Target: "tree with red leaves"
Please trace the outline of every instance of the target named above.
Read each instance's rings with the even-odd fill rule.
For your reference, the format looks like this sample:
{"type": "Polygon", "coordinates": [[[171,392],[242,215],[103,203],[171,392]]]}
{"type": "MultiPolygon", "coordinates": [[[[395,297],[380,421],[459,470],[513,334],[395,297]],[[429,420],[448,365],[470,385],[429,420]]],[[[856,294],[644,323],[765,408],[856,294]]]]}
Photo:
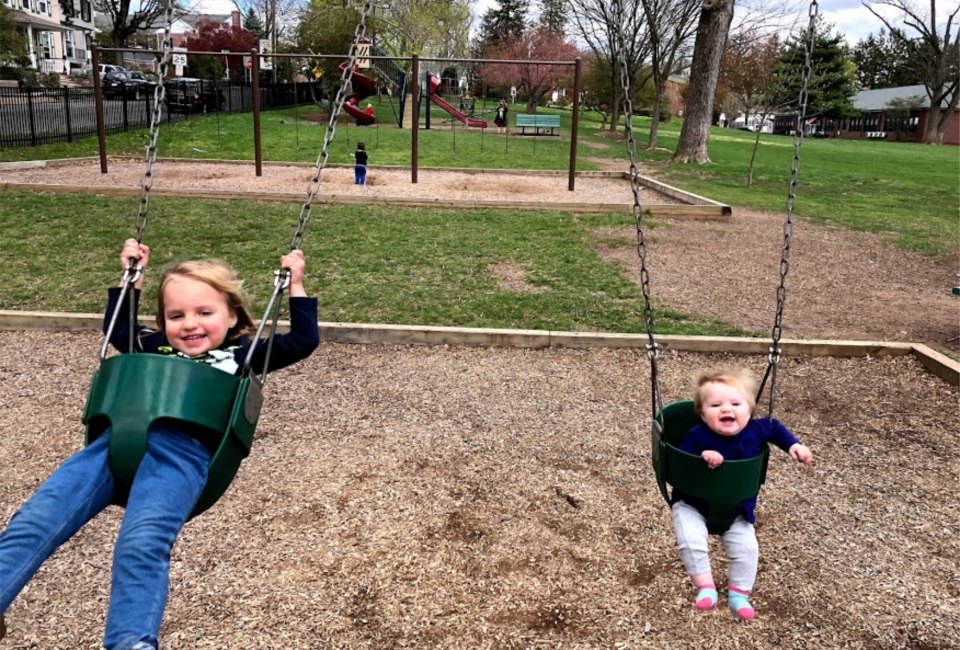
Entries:
{"type": "MultiPolygon", "coordinates": [[[[236,28],[230,25],[207,21],[199,23],[196,27],[196,32],[185,39],[184,46],[190,51],[216,51],[229,50],[233,52],[249,53],[252,48],[258,47],[259,41],[255,35],[243,28],[236,28]]],[[[205,78],[222,76],[224,57],[204,56],[202,57],[190,57],[189,73],[194,76],[205,78]]],[[[242,79],[244,74],[244,65],[242,56],[230,56],[229,63],[230,79],[242,79]]]]}
{"type": "MultiPolygon", "coordinates": [[[[527,113],[534,113],[541,98],[548,92],[559,87],[572,83],[573,67],[527,63],[496,63],[482,65],[481,73],[485,81],[492,84],[499,83],[516,86],[519,96],[527,101],[527,113]]],[[[539,27],[528,31],[518,38],[510,40],[489,49],[485,54],[486,58],[516,61],[574,61],[580,54],[576,45],[545,27],[539,27]]]]}

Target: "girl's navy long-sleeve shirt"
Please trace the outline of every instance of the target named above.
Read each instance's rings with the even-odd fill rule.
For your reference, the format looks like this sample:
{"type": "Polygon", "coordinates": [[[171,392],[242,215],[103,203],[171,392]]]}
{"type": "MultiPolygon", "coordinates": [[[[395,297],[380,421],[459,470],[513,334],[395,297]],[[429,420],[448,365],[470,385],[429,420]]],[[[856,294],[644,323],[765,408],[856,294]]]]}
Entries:
{"type": "MultiPolygon", "coordinates": [[[[310,297],[290,297],[290,333],[275,336],[267,372],[287,367],[308,357],[319,346],[320,338],[317,315],[317,299],[310,297]]],[[[238,338],[225,341],[217,350],[213,350],[202,358],[194,358],[195,361],[204,362],[229,371],[235,360],[237,369],[245,360],[249,350],[254,343],[250,337],[243,336],[238,338]]],[[[134,351],[139,352],[177,355],[164,333],[149,329],[137,323],[134,327],[134,351]]],[[[109,342],[120,352],[129,352],[129,309],[126,303],[120,307],[115,327],[109,342]]],[[[256,342],[251,367],[257,373],[263,372],[263,365],[266,354],[266,338],[256,342]]],[[[102,330],[106,333],[109,321],[120,297],[121,288],[115,287],[108,291],[108,305],[102,330]]],[[[140,290],[133,290],[132,294],[136,311],[140,297],[140,290]]]]}
{"type": "MultiPolygon", "coordinates": [[[[735,436],[721,436],[702,423],[694,426],[678,446],[679,450],[698,456],[704,451],[711,450],[718,452],[727,460],[742,460],[758,456],[771,442],[786,452],[799,441],[789,430],[776,419],[768,418],[750,419],[745,429],[735,436]]],[[[681,500],[696,508],[706,517],[708,505],[703,501],[674,490],[671,502],[681,500]]],[[[738,512],[750,523],[755,523],[755,509],[758,498],[754,497],[739,503],[738,512]]]]}

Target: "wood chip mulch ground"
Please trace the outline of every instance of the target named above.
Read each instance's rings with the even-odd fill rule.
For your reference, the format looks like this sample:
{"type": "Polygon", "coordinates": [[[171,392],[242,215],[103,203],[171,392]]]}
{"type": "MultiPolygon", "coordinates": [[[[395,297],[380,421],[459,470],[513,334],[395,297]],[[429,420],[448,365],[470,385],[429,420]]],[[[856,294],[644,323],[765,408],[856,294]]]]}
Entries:
{"type": "MultiPolygon", "coordinates": [[[[726,609],[698,615],[676,552],[669,517],[649,468],[649,367],[643,352],[324,345],[309,361],[273,375],[255,447],[229,492],[212,510],[188,524],[175,550],[163,640],[164,650],[211,648],[875,648],[960,648],[960,510],[955,506],[960,475],[956,390],[907,359],[788,358],[782,367],[777,413],[814,449],[817,463],[807,471],[775,451],[759,508],[760,572],[754,598],[760,619],[738,625],[726,609]]],[[[94,333],[1,332],[0,369],[8,389],[0,394],[0,513],[6,520],[53,469],[81,445],[80,415],[99,340],[94,333]]],[[[122,511],[111,507],[53,556],[7,612],[9,631],[3,649],[98,648],[108,596],[110,554],[122,511]]],[[[695,369],[724,362],[747,363],[759,371],[764,360],[668,354],[661,362],[665,400],[686,398],[695,369]]],[[[723,552],[714,544],[716,578],[723,580],[723,552]]]]}

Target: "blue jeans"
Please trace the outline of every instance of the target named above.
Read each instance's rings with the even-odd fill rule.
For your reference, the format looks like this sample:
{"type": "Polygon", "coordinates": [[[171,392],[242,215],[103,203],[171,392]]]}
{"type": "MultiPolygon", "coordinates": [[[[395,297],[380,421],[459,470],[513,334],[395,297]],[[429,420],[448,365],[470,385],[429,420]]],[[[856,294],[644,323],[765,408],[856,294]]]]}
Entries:
{"type": "MultiPolygon", "coordinates": [[[[167,427],[154,426],[148,435],[147,451],[136,473],[114,550],[110,601],[104,638],[104,646],[110,650],[127,650],[143,640],[156,648],[167,597],[170,553],[176,539],[203,490],[207,477],[210,454],[197,440],[167,427]]],[[[112,502],[114,485],[108,462],[110,434],[108,430],[91,444],[66,460],[11,519],[10,523],[0,536],[0,613],[5,612],[13,600],[49,556],[88,522],[112,502]]]]}
{"type": "Polygon", "coordinates": [[[366,176],[366,165],[361,165],[357,164],[359,165],[355,165],[355,184],[364,185],[366,176]]]}

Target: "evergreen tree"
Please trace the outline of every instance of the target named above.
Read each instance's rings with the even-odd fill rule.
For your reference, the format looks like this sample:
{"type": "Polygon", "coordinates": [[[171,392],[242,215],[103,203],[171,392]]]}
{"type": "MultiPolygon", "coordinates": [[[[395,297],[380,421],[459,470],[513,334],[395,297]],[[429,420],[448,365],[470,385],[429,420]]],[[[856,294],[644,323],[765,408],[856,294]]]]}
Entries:
{"type": "MultiPolygon", "coordinates": [[[[841,35],[833,33],[833,26],[825,25],[819,18],[815,30],[816,34],[811,59],[811,75],[808,88],[807,114],[811,115],[820,114],[834,118],[854,116],[857,112],[852,103],[856,90],[856,71],[850,58],[849,50],[841,35]]],[[[805,48],[809,39],[808,30],[803,31],[787,41],[776,69],[777,85],[781,90],[781,102],[797,111],[805,57],[805,48]]]]}
{"type": "Polygon", "coordinates": [[[498,9],[490,8],[483,17],[477,49],[481,51],[518,38],[526,31],[526,17],[528,12],[529,0],[500,0],[500,5],[498,9]]]}
{"type": "Polygon", "coordinates": [[[266,32],[264,25],[259,16],[254,9],[253,6],[250,6],[243,18],[242,25],[244,28],[259,39],[265,38],[266,32]]]}
{"type": "Polygon", "coordinates": [[[539,19],[539,24],[555,35],[564,35],[566,31],[567,14],[566,13],[566,0],[540,0],[541,7],[541,11],[539,19]]]}
{"type": "Polygon", "coordinates": [[[858,42],[851,52],[851,59],[857,67],[857,78],[861,88],[876,89],[912,85],[921,83],[921,76],[922,63],[919,59],[919,46],[915,41],[887,32],[882,28],[878,35],[871,34],[865,39],[858,42]]]}

